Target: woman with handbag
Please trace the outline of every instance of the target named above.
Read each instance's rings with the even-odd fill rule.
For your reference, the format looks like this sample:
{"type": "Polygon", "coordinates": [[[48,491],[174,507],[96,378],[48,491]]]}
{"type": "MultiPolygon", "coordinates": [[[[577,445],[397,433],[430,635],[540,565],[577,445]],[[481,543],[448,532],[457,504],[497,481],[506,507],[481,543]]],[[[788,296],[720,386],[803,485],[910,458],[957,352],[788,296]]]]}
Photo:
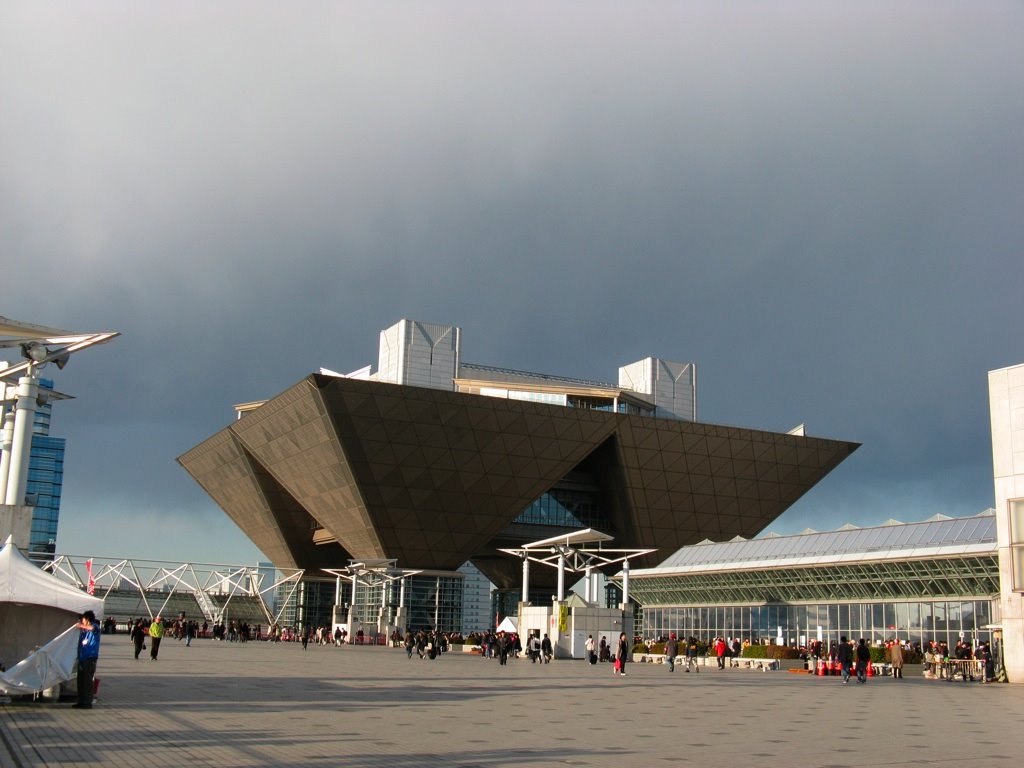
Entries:
{"type": "Polygon", "coordinates": [[[620,635],[617,647],[613,674],[624,676],[626,675],[625,668],[625,663],[627,662],[629,653],[629,645],[626,634],[623,631],[620,635]]]}

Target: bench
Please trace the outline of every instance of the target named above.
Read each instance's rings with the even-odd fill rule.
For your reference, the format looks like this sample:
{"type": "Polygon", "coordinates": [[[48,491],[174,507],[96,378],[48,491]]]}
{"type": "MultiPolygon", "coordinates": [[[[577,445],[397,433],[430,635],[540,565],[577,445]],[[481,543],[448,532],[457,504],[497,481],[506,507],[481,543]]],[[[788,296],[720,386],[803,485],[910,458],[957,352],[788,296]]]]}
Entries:
{"type": "Polygon", "coordinates": [[[776,670],[781,669],[781,662],[777,659],[748,658],[742,657],[729,657],[729,666],[736,668],[761,669],[761,671],[776,670]]]}

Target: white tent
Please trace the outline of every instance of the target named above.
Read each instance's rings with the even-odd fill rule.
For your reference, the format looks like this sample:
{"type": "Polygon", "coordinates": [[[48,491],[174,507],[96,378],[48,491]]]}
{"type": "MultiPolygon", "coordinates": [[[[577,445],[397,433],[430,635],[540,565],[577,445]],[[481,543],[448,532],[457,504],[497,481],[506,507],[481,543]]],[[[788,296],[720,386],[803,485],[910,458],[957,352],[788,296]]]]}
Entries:
{"type": "Polygon", "coordinates": [[[518,629],[515,620],[511,617],[507,617],[497,626],[496,632],[518,633],[518,629]]]}
{"type": "Polygon", "coordinates": [[[0,662],[9,669],[27,657],[31,652],[62,634],[75,623],[82,612],[90,609],[100,618],[103,611],[103,600],[78,589],[31,563],[9,539],[0,552],[0,662]]]}

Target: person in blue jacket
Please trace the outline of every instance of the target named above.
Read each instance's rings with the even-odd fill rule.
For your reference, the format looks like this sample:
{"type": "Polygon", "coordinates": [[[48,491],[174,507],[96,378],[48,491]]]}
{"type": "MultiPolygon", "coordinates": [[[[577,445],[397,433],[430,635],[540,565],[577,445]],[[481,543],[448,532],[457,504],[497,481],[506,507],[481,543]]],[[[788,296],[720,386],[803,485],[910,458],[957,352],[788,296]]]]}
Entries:
{"type": "Polygon", "coordinates": [[[100,638],[100,626],[93,611],[89,610],[81,614],[78,622],[75,626],[80,630],[77,659],[77,703],[72,707],[83,709],[92,708],[94,679],[99,652],[100,638]]]}

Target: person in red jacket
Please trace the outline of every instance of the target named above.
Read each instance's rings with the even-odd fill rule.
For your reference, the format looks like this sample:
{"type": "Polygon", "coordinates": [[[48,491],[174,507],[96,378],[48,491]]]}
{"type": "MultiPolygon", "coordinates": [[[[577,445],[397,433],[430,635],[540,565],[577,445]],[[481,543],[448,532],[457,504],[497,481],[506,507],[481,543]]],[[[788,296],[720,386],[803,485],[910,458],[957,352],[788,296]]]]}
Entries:
{"type": "Polygon", "coordinates": [[[727,651],[727,645],[723,637],[717,637],[714,648],[717,658],[719,669],[725,669],[725,659],[727,651]]]}

